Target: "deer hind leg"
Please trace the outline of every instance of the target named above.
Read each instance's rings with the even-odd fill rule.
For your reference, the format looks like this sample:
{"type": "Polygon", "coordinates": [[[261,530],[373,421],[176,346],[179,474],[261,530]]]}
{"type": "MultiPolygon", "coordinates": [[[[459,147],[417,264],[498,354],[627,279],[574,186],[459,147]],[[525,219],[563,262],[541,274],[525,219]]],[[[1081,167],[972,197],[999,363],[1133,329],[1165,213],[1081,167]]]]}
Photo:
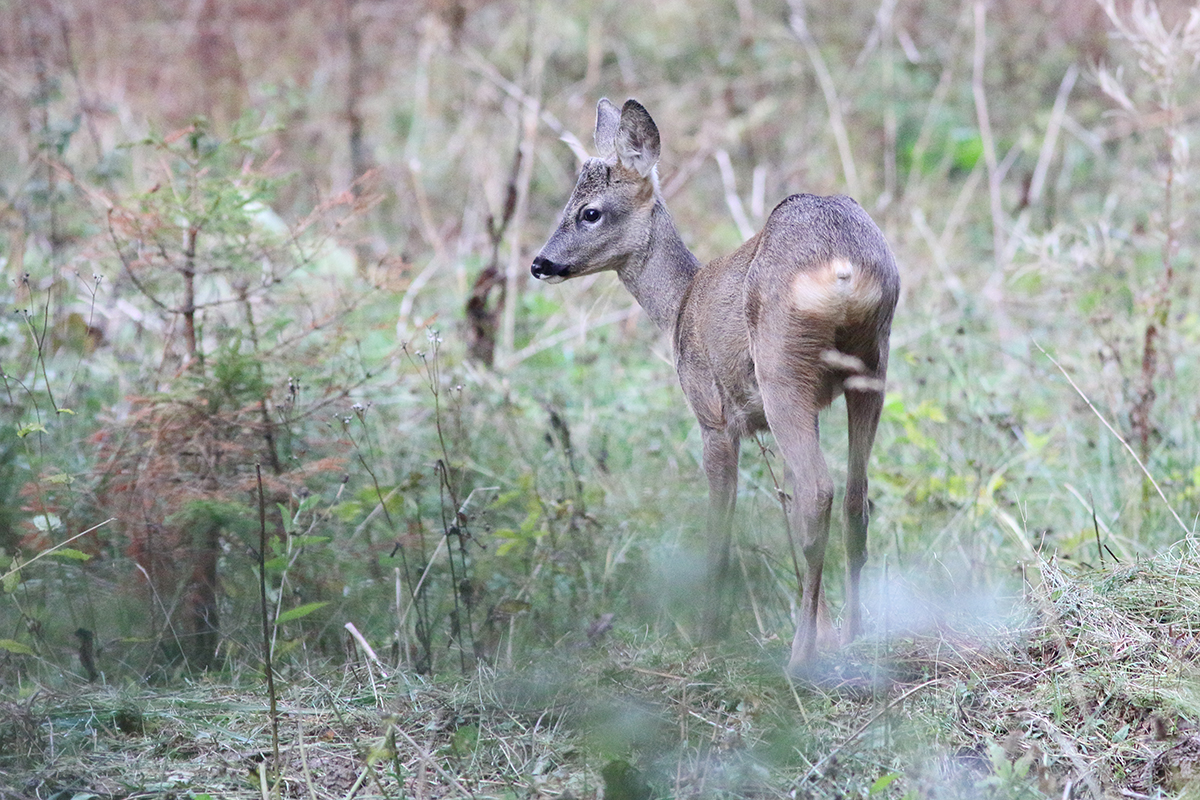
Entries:
{"type": "MultiPolygon", "coordinates": [[[[817,614],[816,629],[817,649],[833,648],[837,643],[837,636],[832,621],[827,602],[824,582],[822,579],[817,594],[817,614]]],[[[783,469],[783,485],[794,494],[785,496],[785,514],[789,528],[788,535],[793,547],[798,546],[798,537],[792,532],[799,529],[798,524],[794,515],[797,511],[794,493],[798,483],[785,458],[783,469]]],[[[802,551],[799,555],[805,559],[807,572],[807,558],[802,551]]]]}
{"type": "Polygon", "coordinates": [[[767,370],[760,370],[759,381],[767,420],[792,478],[792,499],[788,513],[790,533],[803,552],[806,564],[797,629],[793,643],[789,669],[796,670],[811,662],[819,648],[837,644],[824,599],[822,574],[829,531],[834,488],[825,460],[819,445],[818,412],[820,405],[817,393],[820,382],[818,374],[801,372],[783,380],[772,380],[767,370]],[[799,375],[807,375],[807,380],[800,380],[799,375]]]}
{"type": "Polygon", "coordinates": [[[845,642],[851,641],[861,633],[860,574],[867,557],[867,540],[869,516],[867,467],[883,405],[883,391],[874,389],[854,390],[848,389],[845,394],[848,415],[849,447],[848,476],[844,503],[845,523],[845,539],[847,556],[846,621],[843,632],[845,642]]]}
{"type": "Polygon", "coordinates": [[[710,497],[707,526],[708,542],[706,588],[702,618],[702,638],[706,641],[714,641],[727,633],[726,597],[728,593],[730,549],[732,525],[738,478],[739,438],[722,429],[702,428],[703,454],[703,465],[709,483],[710,497]]]}

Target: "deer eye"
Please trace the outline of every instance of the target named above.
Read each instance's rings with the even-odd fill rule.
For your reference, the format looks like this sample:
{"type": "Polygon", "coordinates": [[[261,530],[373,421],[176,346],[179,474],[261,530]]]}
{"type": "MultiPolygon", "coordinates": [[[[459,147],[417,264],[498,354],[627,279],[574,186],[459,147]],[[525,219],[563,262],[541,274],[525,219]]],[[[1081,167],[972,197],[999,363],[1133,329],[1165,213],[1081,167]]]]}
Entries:
{"type": "Polygon", "coordinates": [[[599,209],[589,207],[584,209],[580,214],[580,219],[586,222],[591,223],[597,222],[601,218],[601,213],[599,209]]]}

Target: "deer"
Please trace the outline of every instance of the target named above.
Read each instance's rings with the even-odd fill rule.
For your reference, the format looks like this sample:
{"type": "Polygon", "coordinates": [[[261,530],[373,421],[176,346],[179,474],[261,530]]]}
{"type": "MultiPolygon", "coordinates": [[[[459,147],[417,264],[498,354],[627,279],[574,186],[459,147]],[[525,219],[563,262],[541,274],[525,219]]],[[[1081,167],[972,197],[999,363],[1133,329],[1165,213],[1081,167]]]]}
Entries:
{"type": "Polygon", "coordinates": [[[711,643],[723,634],[741,439],[769,429],[783,460],[785,490],[780,492],[793,549],[798,542],[805,561],[788,672],[803,675],[822,652],[840,645],[826,602],[822,578],[835,489],[819,441],[819,413],[841,394],[846,400],[849,446],[845,497],[846,589],[841,641],[849,642],[861,634],[860,577],[866,560],[869,512],[867,468],[883,406],[890,332],[900,288],[899,269],[880,229],[857,202],[846,196],[791,195],[774,207],[761,230],[733,252],[703,266],[684,243],[665,204],[658,181],[660,132],[645,107],[631,98],[620,108],[603,98],[598,103],[594,141],[599,155],[585,160],[558,226],[532,262],[532,276],[549,284],[606,270],[613,271],[661,332],[670,336],[680,385],[701,430],[703,470],[708,482],[706,589],[700,624],[702,638],[711,643]]]}

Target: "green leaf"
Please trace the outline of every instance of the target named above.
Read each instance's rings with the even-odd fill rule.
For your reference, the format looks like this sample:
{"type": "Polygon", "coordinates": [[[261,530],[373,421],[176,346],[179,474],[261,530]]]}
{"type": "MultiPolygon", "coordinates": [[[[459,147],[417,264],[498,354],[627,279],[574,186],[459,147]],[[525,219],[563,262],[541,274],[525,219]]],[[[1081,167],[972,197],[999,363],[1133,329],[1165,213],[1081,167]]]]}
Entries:
{"type": "Polygon", "coordinates": [[[451,737],[450,748],[453,755],[460,757],[469,757],[475,752],[479,745],[480,733],[478,726],[474,725],[465,725],[458,728],[451,737]]]}
{"type": "Polygon", "coordinates": [[[36,655],[34,651],[26,645],[11,639],[0,639],[0,650],[4,650],[15,654],[32,656],[36,655]]]}
{"type": "Polygon", "coordinates": [[[525,601],[514,599],[505,599],[498,602],[494,608],[495,612],[501,614],[514,615],[521,612],[528,611],[532,608],[531,604],[525,601]]]}
{"type": "Polygon", "coordinates": [[[19,427],[17,432],[18,438],[25,438],[30,434],[35,432],[46,433],[47,431],[45,427],[39,423],[30,423],[23,426],[19,427]]]}
{"type": "Polygon", "coordinates": [[[91,559],[91,555],[73,548],[62,547],[46,555],[52,557],[61,557],[70,560],[83,561],[87,561],[91,559]]]}
{"type": "Polygon", "coordinates": [[[949,145],[952,150],[954,166],[963,171],[970,171],[984,154],[984,148],[982,138],[980,134],[971,129],[959,129],[951,132],[949,145]]]}
{"type": "Polygon", "coordinates": [[[869,790],[869,795],[874,796],[883,792],[896,780],[900,777],[900,774],[895,772],[886,773],[875,780],[869,790]]]}
{"type": "Polygon", "coordinates": [[[332,507],[332,511],[341,522],[347,523],[356,521],[361,517],[364,512],[364,507],[362,503],[357,501],[352,500],[340,503],[332,507]]]}
{"type": "Polygon", "coordinates": [[[273,657],[281,659],[289,653],[300,647],[304,640],[301,638],[293,639],[280,639],[272,649],[273,657]]]}
{"type": "Polygon", "coordinates": [[[319,601],[305,604],[281,613],[277,620],[277,624],[281,625],[288,622],[305,617],[319,609],[330,604],[328,601],[319,601]]]}
{"type": "Polygon", "coordinates": [[[286,568],[288,564],[288,558],[285,556],[279,556],[274,558],[268,559],[264,562],[264,567],[268,570],[278,570],[286,568]]]}
{"type": "MultiPolygon", "coordinates": [[[[280,515],[286,536],[291,537],[298,529],[297,525],[298,519],[298,515],[293,515],[288,507],[284,504],[280,503],[275,503],[280,515]]],[[[256,529],[257,527],[257,518],[256,520],[256,529]]]]}

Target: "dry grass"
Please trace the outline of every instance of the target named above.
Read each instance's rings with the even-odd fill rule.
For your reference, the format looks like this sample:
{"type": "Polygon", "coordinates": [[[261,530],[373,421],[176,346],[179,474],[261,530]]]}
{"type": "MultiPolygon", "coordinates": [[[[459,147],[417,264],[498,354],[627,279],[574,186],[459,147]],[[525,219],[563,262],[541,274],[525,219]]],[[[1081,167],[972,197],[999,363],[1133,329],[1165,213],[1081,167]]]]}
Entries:
{"type": "MultiPolygon", "coordinates": [[[[336,449],[304,488],[278,485],[282,502],[320,500],[309,532],[339,543],[286,574],[287,600],[341,598],[346,604],[293,627],[281,654],[281,757],[272,757],[270,713],[242,612],[222,616],[222,643],[237,655],[195,684],[132,688],[163,655],[118,588],[135,571],[113,523],[87,570],[12,570],[1,627],[0,684],[0,800],[55,796],[536,797],[1131,796],[1184,792],[1200,751],[1196,673],[1200,555],[1189,542],[1142,562],[1178,534],[1143,485],[1152,474],[1183,521],[1197,510],[1196,298],[1186,139],[1196,126],[1195,68],[1200,15],[1162,21],[1143,3],[1076,8],[1070,3],[849,4],[844,15],[770,3],[542,4],[494,2],[231,4],[232,25],[169,3],[149,19],[139,4],[76,1],[6,5],[0,12],[4,92],[17,111],[0,117],[3,256],[10,276],[32,273],[0,300],[43,312],[0,319],[9,415],[31,425],[0,443],[0,564],[30,542],[21,491],[60,501],[63,532],[97,524],[91,437],[149,389],[100,390],[127,368],[176,346],[166,325],[148,342],[113,327],[95,354],[88,334],[47,366],[46,332],[78,273],[109,276],[61,314],[138,297],[96,247],[88,204],[61,191],[155,195],[139,152],[114,146],[207,114],[222,131],[244,112],[278,129],[263,150],[301,178],[284,186],[273,209],[294,223],[331,196],[364,201],[350,182],[370,165],[386,195],[375,216],[335,228],[383,299],[354,316],[354,345],[371,380],[339,407],[345,425],[313,436],[336,449]],[[874,565],[944,565],[956,586],[1003,586],[1008,564],[1025,559],[1020,620],[982,632],[950,627],[890,641],[869,639],[833,656],[808,684],[789,686],[778,669],[793,586],[786,566],[746,572],[761,643],[742,632],[724,650],[697,653],[647,594],[670,594],[652,569],[701,519],[697,484],[699,448],[661,341],[645,331],[614,279],[531,293],[509,279],[494,374],[446,363],[445,386],[468,387],[447,409],[457,435],[437,448],[421,369],[396,378],[394,345],[436,322],[453,341],[470,282],[491,261],[510,279],[553,223],[574,177],[574,157],[554,137],[588,133],[598,96],[642,98],[664,128],[663,190],[700,256],[726,251],[789,191],[853,191],[879,218],[904,265],[905,299],[893,344],[892,401],[874,461],[874,565]],[[422,622],[437,634],[437,681],[341,663],[339,624],[353,618],[376,645],[391,638],[388,578],[375,570],[395,535],[438,542],[442,484],[428,475],[438,458],[478,486],[513,493],[478,526],[495,560],[475,562],[480,607],[508,608],[507,660],[520,665],[457,679],[449,612],[434,601],[422,622]],[[1043,341],[1142,455],[1136,470],[1029,344],[1043,341]],[[114,685],[80,683],[67,670],[76,628],[94,630],[114,685]],[[567,636],[581,618],[616,613],[617,627],[598,645],[549,652],[527,649],[567,636]],[[1033,554],[1034,533],[1074,561],[1092,557],[1092,529],[1126,561],[1093,571],[1033,554]],[[385,497],[405,499],[404,519],[384,529],[385,497]],[[373,401],[372,432],[344,433],[373,401]],[[329,458],[357,454],[346,477],[329,458]],[[494,229],[511,193],[512,224],[494,229]]],[[[172,462],[204,428],[158,414],[136,438],[175,444],[138,477],[155,525],[173,516],[176,482],[193,476],[172,462]]],[[[230,498],[253,467],[257,406],[233,405],[239,435],[206,437],[237,468],[213,476],[230,498]]],[[[226,531],[220,578],[224,599],[240,604],[250,567],[239,537],[226,531]]],[[[762,475],[740,506],[760,509],[778,530],[773,484],[762,475]]],[[[443,595],[453,599],[467,582],[426,571],[443,595]]],[[[271,403],[286,406],[282,371],[271,403]]]]}
{"type": "Polygon", "coordinates": [[[826,796],[874,787],[890,795],[1095,797],[1181,791],[1200,765],[1200,739],[1189,722],[1200,715],[1195,662],[1200,651],[1200,550],[1186,542],[1157,559],[1081,573],[1050,560],[1031,570],[1023,608],[1026,621],[986,636],[945,630],[883,645],[869,640],[829,658],[825,669],[811,683],[788,685],[773,662],[783,645],[767,641],[758,652],[684,653],[660,640],[612,639],[598,646],[545,654],[536,662],[503,674],[484,670],[470,680],[432,682],[400,674],[384,680],[355,665],[321,675],[295,674],[282,682],[280,784],[273,788],[269,721],[265,694],[247,680],[231,686],[208,681],[170,692],[80,687],[54,690],[25,684],[0,707],[0,767],[7,776],[0,798],[44,797],[67,790],[117,798],[154,793],[311,797],[599,797],[614,763],[637,777],[631,797],[751,797],[826,796]]]}

